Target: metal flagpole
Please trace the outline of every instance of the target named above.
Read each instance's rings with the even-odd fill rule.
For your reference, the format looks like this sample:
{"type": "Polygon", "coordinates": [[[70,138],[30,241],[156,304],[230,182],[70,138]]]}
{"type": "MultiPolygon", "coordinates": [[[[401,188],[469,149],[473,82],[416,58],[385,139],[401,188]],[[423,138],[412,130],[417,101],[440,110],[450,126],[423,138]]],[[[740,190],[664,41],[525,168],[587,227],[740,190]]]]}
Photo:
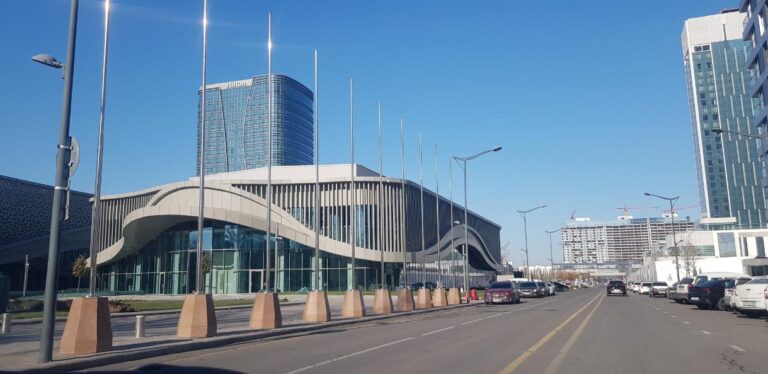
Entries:
{"type": "Polygon", "coordinates": [[[401,154],[401,217],[400,234],[401,248],[403,256],[402,261],[403,259],[403,288],[409,287],[407,275],[407,261],[406,238],[406,214],[405,185],[404,150],[404,130],[403,119],[401,116],[400,121],[400,132],[401,154]]]}
{"type": "Polygon", "coordinates": [[[316,48],[314,51],[314,82],[315,80],[314,94],[315,144],[315,196],[314,217],[315,239],[315,253],[314,270],[315,290],[321,291],[323,288],[320,284],[320,276],[319,272],[320,262],[320,253],[319,249],[320,235],[320,195],[319,172],[319,137],[318,98],[318,52],[316,48]]]}
{"type": "Polygon", "coordinates": [[[199,172],[199,204],[198,227],[198,236],[196,252],[197,261],[196,262],[196,281],[195,292],[200,293],[205,293],[204,286],[204,276],[202,266],[203,246],[204,224],[204,196],[205,174],[205,134],[206,130],[205,125],[207,77],[207,1],[208,0],[204,0],[203,23],[203,53],[202,76],[201,105],[201,118],[199,172]]]}
{"type": "Polygon", "coordinates": [[[425,249],[424,210],[424,198],[423,175],[423,142],[422,135],[420,132],[419,137],[420,167],[420,196],[421,234],[421,259],[422,281],[422,287],[426,288],[426,270],[425,249]]]}
{"type": "Polygon", "coordinates": [[[435,166],[436,188],[436,235],[437,255],[438,257],[437,262],[438,266],[437,266],[439,274],[438,273],[437,287],[443,287],[443,275],[441,263],[440,238],[440,211],[439,206],[440,202],[439,187],[439,153],[438,146],[439,145],[435,144],[435,166]]]}
{"type": "Polygon", "coordinates": [[[449,189],[450,205],[450,209],[451,245],[451,281],[452,288],[456,286],[455,274],[453,270],[455,265],[455,256],[454,235],[453,231],[454,227],[454,212],[453,195],[452,172],[452,164],[454,163],[449,161],[449,189]]]}
{"type": "Polygon", "coordinates": [[[379,152],[379,180],[378,203],[377,211],[378,209],[378,220],[377,224],[378,228],[378,247],[380,254],[380,284],[382,289],[387,289],[386,285],[385,268],[384,260],[383,235],[383,167],[382,144],[382,133],[381,110],[381,103],[379,99],[378,104],[378,130],[379,152]]]}
{"type": "Polygon", "coordinates": [[[351,163],[350,168],[351,174],[350,178],[351,182],[350,190],[351,198],[351,214],[350,212],[351,226],[350,228],[351,236],[350,240],[351,244],[351,274],[350,279],[351,285],[347,285],[349,290],[357,290],[356,277],[355,257],[356,243],[356,195],[355,172],[355,159],[354,138],[353,115],[353,81],[351,77],[349,80],[350,102],[350,149],[351,163]]]}
{"type": "Polygon", "coordinates": [[[99,121],[97,153],[96,178],[94,192],[94,203],[92,209],[92,221],[90,243],[90,266],[89,289],[88,296],[96,296],[96,278],[97,256],[96,247],[97,235],[100,230],[101,218],[101,190],[103,159],[103,147],[106,100],[106,88],[109,38],[110,0],[105,0],[104,6],[105,22],[103,48],[101,95],[101,101],[99,121]]]}
{"type": "MultiPolygon", "coordinates": [[[[267,213],[266,218],[267,222],[265,263],[266,277],[266,286],[265,291],[269,293],[270,287],[270,264],[271,242],[271,223],[272,201],[271,166],[272,168],[272,75],[271,71],[272,61],[272,22],[271,11],[268,15],[268,64],[267,87],[268,118],[267,129],[268,136],[267,159],[267,186],[266,190],[267,204],[267,213]]],[[[275,248],[275,273],[274,290],[277,290],[278,273],[277,252],[277,248],[275,248]]]]}

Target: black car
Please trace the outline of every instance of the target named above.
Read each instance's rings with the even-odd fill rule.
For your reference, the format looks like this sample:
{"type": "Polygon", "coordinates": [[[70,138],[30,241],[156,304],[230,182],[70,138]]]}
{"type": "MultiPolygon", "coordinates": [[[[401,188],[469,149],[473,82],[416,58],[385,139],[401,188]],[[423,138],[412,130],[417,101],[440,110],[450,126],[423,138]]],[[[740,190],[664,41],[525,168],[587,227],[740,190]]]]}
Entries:
{"type": "Polygon", "coordinates": [[[569,287],[567,285],[560,282],[553,282],[556,292],[561,292],[568,291],[569,289],[569,287]]]}
{"type": "MultiPolygon", "coordinates": [[[[424,283],[420,282],[416,282],[411,285],[411,289],[415,291],[416,291],[424,287],[424,283]]],[[[431,282],[426,282],[426,286],[425,288],[432,290],[433,290],[438,287],[435,283],[431,282]]]]}
{"type": "Polygon", "coordinates": [[[607,295],[610,296],[616,294],[616,295],[620,294],[624,296],[626,296],[626,286],[623,281],[617,280],[612,280],[607,283],[606,287],[607,295]]]}
{"type": "Polygon", "coordinates": [[[725,293],[725,289],[733,286],[734,280],[729,280],[717,279],[715,280],[706,281],[690,288],[688,292],[688,299],[689,303],[694,304],[700,309],[716,309],[722,301],[725,293]]]}
{"type": "Polygon", "coordinates": [[[541,293],[540,289],[535,282],[524,281],[518,283],[520,292],[522,297],[532,298],[535,297],[537,298],[545,296],[541,293]]]}

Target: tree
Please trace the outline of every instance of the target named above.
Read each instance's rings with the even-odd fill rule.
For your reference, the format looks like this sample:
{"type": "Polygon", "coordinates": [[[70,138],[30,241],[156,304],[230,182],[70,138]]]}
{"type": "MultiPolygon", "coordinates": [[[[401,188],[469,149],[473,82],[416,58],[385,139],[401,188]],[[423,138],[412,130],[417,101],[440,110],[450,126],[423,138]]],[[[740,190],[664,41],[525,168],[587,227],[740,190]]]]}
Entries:
{"type": "Polygon", "coordinates": [[[87,263],[85,255],[79,255],[74,261],[72,267],[72,275],[78,279],[77,288],[77,292],[79,295],[81,278],[87,271],[87,263]]]}
{"type": "MultiPolygon", "coordinates": [[[[213,268],[213,261],[210,253],[204,253],[201,260],[202,261],[201,266],[201,267],[203,274],[204,279],[207,278],[207,274],[211,272],[213,268]]],[[[205,285],[202,287],[205,288],[205,285]]]]}

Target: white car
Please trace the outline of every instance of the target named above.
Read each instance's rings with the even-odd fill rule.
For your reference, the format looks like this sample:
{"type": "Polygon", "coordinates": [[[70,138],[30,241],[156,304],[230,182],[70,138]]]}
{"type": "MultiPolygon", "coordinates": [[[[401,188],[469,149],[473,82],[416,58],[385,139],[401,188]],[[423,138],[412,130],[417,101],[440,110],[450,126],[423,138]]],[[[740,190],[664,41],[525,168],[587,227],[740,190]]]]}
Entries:
{"type": "Polygon", "coordinates": [[[634,283],[632,286],[632,290],[635,294],[636,293],[638,292],[640,287],[640,283],[634,283]]]}
{"type": "Polygon", "coordinates": [[[645,294],[649,294],[653,283],[649,282],[644,282],[640,284],[639,288],[638,293],[642,295],[645,294]]]}
{"type": "Polygon", "coordinates": [[[650,297],[662,296],[666,297],[667,290],[668,288],[668,284],[664,282],[653,282],[650,288],[648,293],[650,297]]]}
{"type": "Polygon", "coordinates": [[[746,283],[736,286],[734,293],[736,298],[735,303],[735,310],[739,313],[753,318],[768,315],[766,300],[768,297],[768,277],[763,276],[753,279],[746,283]]]}

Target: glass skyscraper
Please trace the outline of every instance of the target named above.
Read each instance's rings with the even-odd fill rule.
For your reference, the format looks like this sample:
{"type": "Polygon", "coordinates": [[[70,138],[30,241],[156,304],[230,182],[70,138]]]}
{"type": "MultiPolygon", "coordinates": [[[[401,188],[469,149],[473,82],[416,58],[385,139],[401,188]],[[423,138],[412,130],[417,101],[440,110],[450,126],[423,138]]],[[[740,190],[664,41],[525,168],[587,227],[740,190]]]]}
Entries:
{"type": "MultiPolygon", "coordinates": [[[[208,85],[206,92],[205,174],[210,174],[235,171],[266,166],[268,153],[268,86],[266,74],[248,79],[208,85]]],[[[290,77],[272,74],[272,164],[277,166],[313,164],[314,160],[313,153],[313,93],[306,87],[290,77]]],[[[198,139],[196,174],[199,174],[200,144],[201,127],[200,120],[200,99],[198,99],[198,139]]],[[[200,98],[201,91],[197,91],[200,98]]]]}
{"type": "Polygon", "coordinates": [[[765,192],[761,186],[762,168],[758,130],[751,122],[757,104],[748,92],[750,76],[747,69],[748,43],[742,40],[743,16],[736,10],[725,10],[718,14],[685,20],[682,36],[682,43],[690,112],[702,216],[702,223],[743,228],[761,227],[765,225],[765,192]],[[713,130],[724,130],[719,134],[713,130]]]}

